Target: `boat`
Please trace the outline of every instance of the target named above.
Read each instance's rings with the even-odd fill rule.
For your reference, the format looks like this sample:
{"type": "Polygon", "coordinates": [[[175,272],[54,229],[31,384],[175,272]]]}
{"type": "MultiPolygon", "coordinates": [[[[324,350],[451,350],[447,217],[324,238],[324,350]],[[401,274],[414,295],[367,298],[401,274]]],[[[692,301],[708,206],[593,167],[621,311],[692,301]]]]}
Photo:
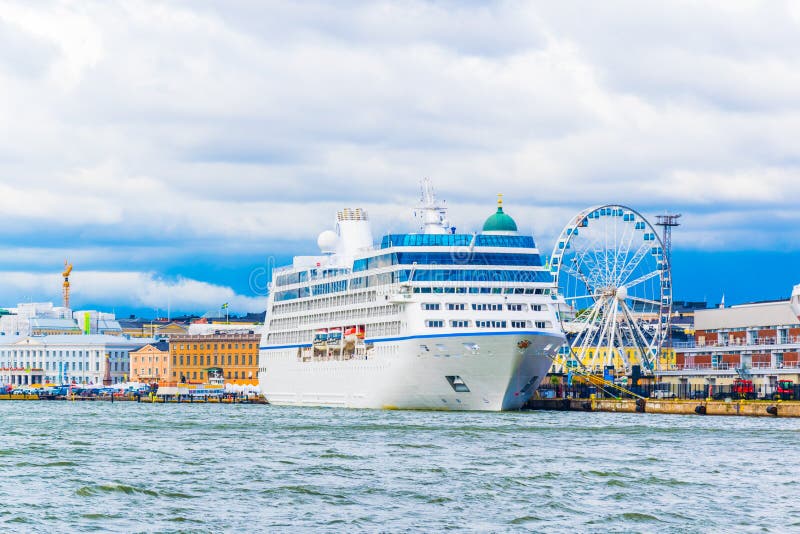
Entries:
{"type": "Polygon", "coordinates": [[[337,211],[335,230],[326,230],[318,237],[319,255],[294,257],[292,264],[273,270],[259,355],[259,382],[262,393],[272,405],[389,409],[428,409],[498,411],[519,409],[531,398],[565,340],[557,315],[557,302],[551,274],[543,264],[533,236],[519,233],[515,222],[504,210],[502,197],[480,232],[458,233],[447,217],[447,206],[438,200],[429,181],[425,180],[416,213],[420,224],[416,232],[385,235],[375,244],[367,211],[357,207],[337,211]]]}

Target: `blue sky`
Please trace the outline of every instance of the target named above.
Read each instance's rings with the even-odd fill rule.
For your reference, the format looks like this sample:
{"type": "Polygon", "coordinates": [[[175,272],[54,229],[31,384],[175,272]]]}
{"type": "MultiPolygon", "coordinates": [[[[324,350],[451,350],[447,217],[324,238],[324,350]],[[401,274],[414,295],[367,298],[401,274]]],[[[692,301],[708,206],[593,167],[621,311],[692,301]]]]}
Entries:
{"type": "Polygon", "coordinates": [[[0,2],[0,247],[0,306],[24,300],[59,300],[59,272],[66,256],[75,264],[73,305],[149,313],[156,308],[203,313],[229,301],[234,312],[263,309],[264,300],[252,288],[267,261],[281,263],[295,254],[314,252],[317,233],[331,226],[336,208],[358,205],[370,210],[376,233],[413,229],[412,210],[421,177],[430,177],[451,207],[451,218],[461,229],[476,230],[493,207],[496,192],[506,194],[508,212],[547,249],[571,215],[587,206],[611,202],[629,205],[650,216],[670,210],[685,214],[675,237],[675,298],[739,301],[786,296],[799,281],[800,199],[800,6],[795,2],[548,2],[353,2],[158,1],[0,2]]]}

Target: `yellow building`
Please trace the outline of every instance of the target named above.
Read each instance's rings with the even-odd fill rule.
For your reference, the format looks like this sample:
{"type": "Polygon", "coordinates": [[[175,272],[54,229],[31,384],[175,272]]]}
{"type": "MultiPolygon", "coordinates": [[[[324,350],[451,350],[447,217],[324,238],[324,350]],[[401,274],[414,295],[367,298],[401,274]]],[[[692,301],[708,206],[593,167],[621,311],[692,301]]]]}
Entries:
{"type": "Polygon", "coordinates": [[[171,381],[171,365],[169,347],[169,343],[165,341],[158,341],[157,343],[145,345],[139,349],[129,353],[130,359],[130,380],[135,382],[164,384],[165,383],[171,381]]]}
{"type": "Polygon", "coordinates": [[[171,383],[203,383],[216,376],[223,378],[226,383],[241,385],[257,385],[258,351],[260,336],[253,331],[235,333],[225,333],[221,332],[203,335],[174,335],[169,337],[169,348],[171,364],[171,383]]]}
{"type": "MultiPolygon", "coordinates": [[[[640,349],[630,347],[624,348],[627,364],[616,350],[609,363],[609,348],[599,348],[593,347],[585,350],[573,349],[571,354],[560,354],[550,372],[566,372],[570,366],[567,360],[579,361],[582,368],[591,370],[601,374],[605,365],[613,365],[615,369],[622,370],[631,365],[641,365],[640,349]]],[[[676,369],[676,354],[674,349],[662,349],[657,362],[653,362],[654,370],[665,370],[676,369]]]]}

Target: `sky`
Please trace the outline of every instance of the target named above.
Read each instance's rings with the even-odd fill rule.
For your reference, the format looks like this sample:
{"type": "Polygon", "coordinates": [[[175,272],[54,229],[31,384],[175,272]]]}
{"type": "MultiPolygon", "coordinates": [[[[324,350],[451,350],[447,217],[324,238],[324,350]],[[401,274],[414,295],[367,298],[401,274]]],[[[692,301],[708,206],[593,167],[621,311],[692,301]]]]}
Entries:
{"type": "Polygon", "coordinates": [[[460,231],[477,230],[494,208],[496,193],[504,192],[507,210],[547,253],[568,219],[587,206],[610,203],[626,204],[651,217],[670,211],[684,214],[674,234],[674,298],[734,302],[785,297],[800,280],[800,3],[789,1],[436,2],[126,1],[0,1],[0,307],[30,300],[60,301],[60,274],[66,257],[74,264],[72,307],[105,309],[125,313],[214,312],[226,301],[234,314],[265,309],[264,273],[295,255],[316,253],[316,235],[333,226],[336,209],[356,205],[369,210],[375,234],[413,230],[412,210],[422,177],[430,177],[460,231]]]}

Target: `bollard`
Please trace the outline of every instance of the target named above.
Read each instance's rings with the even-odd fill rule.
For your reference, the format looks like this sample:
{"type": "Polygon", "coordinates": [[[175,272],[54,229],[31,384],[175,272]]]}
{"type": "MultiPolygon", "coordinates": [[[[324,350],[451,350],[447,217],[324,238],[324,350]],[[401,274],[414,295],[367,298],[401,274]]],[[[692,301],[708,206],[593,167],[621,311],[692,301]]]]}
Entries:
{"type": "Polygon", "coordinates": [[[707,413],[706,410],[706,406],[704,405],[699,405],[695,407],[695,413],[699,415],[704,415],[707,413]]]}
{"type": "Polygon", "coordinates": [[[778,415],[778,407],[773,405],[766,408],[766,412],[771,415],[776,416],[778,415]]]}
{"type": "Polygon", "coordinates": [[[646,399],[642,398],[637,398],[636,401],[636,412],[639,413],[645,413],[646,403],[646,399]]]}

